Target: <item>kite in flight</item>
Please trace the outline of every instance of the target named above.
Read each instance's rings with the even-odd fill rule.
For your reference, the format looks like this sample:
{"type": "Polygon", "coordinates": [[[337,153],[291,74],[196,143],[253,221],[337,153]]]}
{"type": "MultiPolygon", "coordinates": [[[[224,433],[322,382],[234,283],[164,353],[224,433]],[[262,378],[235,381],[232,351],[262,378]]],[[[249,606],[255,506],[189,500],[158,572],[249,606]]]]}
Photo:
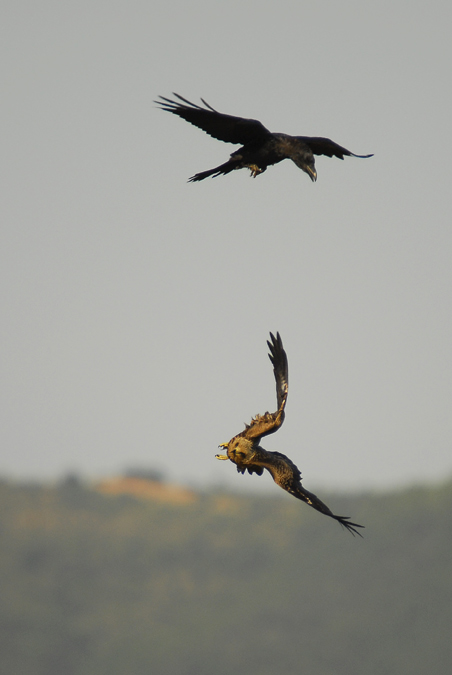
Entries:
{"type": "Polygon", "coordinates": [[[218,140],[243,146],[231,154],[227,162],[213,169],[196,174],[190,178],[189,182],[201,181],[209,176],[225,175],[236,169],[250,168],[251,176],[255,177],[266,170],[268,166],[276,164],[285,159],[290,159],[301,169],[308,174],[312,181],[316,181],[317,177],[315,166],[314,155],[334,156],[342,159],[346,156],[366,158],[374,155],[356,155],[328,138],[318,137],[292,136],[280,133],[272,133],[258,120],[237,117],[218,112],[202,99],[203,107],[189,101],[178,94],[174,94],[178,101],[160,96],[161,101],[156,101],[160,108],[179,116],[218,140]]]}
{"type": "Polygon", "coordinates": [[[238,473],[245,473],[262,475],[264,468],[271,474],[275,483],[295,497],[301,500],[322,513],[336,520],[349,531],[353,534],[361,535],[356,528],[365,527],[350,521],[348,517],[334,515],[330,509],[314,494],[306,490],[301,484],[301,474],[298,468],[288,457],[281,453],[267,451],[259,445],[262,437],[276,432],[283,423],[285,415],[284,411],[288,394],[288,360],[279,333],[275,336],[270,332],[271,342],[267,341],[270,352],[269,357],[272,363],[276,382],[277,404],[278,408],[275,413],[267,412],[263,415],[256,415],[246,427],[244,431],[233,437],[230,441],[219,446],[227,449],[227,455],[216,454],[219,460],[229,460],[236,464],[238,473]]]}

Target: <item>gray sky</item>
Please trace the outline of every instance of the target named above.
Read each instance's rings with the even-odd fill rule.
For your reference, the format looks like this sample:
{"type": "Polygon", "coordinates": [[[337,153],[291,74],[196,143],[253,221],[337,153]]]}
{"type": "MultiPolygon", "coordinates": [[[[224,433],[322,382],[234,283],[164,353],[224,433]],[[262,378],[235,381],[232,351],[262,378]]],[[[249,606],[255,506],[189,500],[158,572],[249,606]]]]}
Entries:
{"type": "Polygon", "coordinates": [[[307,488],[353,489],[387,487],[449,477],[452,472],[452,332],[451,85],[450,2],[436,0],[320,1],[193,1],[27,2],[2,2],[0,33],[2,94],[1,205],[1,475],[22,478],[54,478],[74,470],[89,478],[116,473],[129,466],[157,468],[179,482],[223,484],[239,488],[272,487],[271,478],[237,476],[234,465],[214,460],[217,445],[239,432],[255,413],[275,409],[274,381],[266,344],[269,330],[280,331],[288,354],[291,386],[284,427],[262,445],[289,455],[302,471],[307,488]],[[329,137],[356,153],[376,153],[371,160],[317,158],[317,184],[287,160],[252,181],[245,170],[192,185],[186,178],[224,162],[235,147],[215,141],[196,128],[156,108],[152,100],[173,90],[196,102],[201,96],[222,112],[259,119],[272,131],[329,137]]]}

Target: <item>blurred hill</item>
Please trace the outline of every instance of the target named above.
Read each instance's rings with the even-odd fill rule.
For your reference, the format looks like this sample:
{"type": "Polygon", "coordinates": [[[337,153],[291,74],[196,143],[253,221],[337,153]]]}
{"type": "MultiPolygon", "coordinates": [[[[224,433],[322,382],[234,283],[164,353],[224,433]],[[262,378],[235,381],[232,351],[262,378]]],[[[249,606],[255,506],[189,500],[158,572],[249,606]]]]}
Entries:
{"type": "Polygon", "coordinates": [[[107,495],[130,495],[140,499],[146,499],[176,504],[187,504],[196,501],[197,497],[196,493],[183,487],[158,480],[151,479],[151,480],[131,475],[133,476],[121,476],[104,480],[98,483],[95,487],[96,490],[107,495]]]}
{"type": "Polygon", "coordinates": [[[397,492],[351,496],[320,494],[336,513],[344,514],[365,525],[364,539],[354,538],[337,524],[288,496],[246,496],[227,493],[197,493],[143,478],[131,476],[89,487],[74,478],[55,486],[0,483],[1,540],[0,555],[0,673],[27,675],[213,675],[293,675],[306,672],[321,675],[381,674],[422,675],[432,670],[443,673],[452,669],[452,482],[434,487],[415,487],[397,492]]]}

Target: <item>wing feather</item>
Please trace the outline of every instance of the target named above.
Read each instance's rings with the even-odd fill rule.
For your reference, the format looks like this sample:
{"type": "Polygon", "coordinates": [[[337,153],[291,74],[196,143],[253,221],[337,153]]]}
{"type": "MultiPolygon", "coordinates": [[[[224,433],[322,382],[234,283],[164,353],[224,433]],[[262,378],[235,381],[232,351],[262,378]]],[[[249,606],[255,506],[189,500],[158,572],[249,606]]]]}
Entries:
{"type": "Polygon", "coordinates": [[[179,101],[160,96],[161,101],[155,101],[162,109],[177,115],[188,122],[201,129],[216,139],[226,142],[244,145],[252,141],[264,138],[272,134],[260,121],[233,116],[218,112],[203,99],[201,100],[205,107],[194,104],[178,94],[173,94],[179,101]]]}
{"type": "Polygon", "coordinates": [[[254,459],[255,464],[253,466],[255,473],[257,467],[261,466],[267,469],[272,476],[276,484],[293,496],[302,501],[321,513],[330,517],[336,520],[344,527],[354,535],[362,536],[356,528],[360,528],[365,527],[354,522],[350,521],[349,517],[335,515],[315,494],[310,492],[304,488],[301,482],[301,474],[297,466],[286,456],[278,452],[269,452],[259,448],[257,455],[254,459]]]}
{"type": "Polygon", "coordinates": [[[273,433],[277,431],[284,421],[285,415],[284,409],[287,401],[288,391],[288,362],[287,355],[283,347],[281,338],[278,331],[276,337],[270,332],[271,341],[267,342],[270,351],[269,357],[272,362],[276,385],[277,402],[278,410],[274,413],[267,412],[263,415],[257,415],[240,435],[251,440],[256,440],[262,437],[273,433]]]}
{"type": "Polygon", "coordinates": [[[288,362],[287,355],[283,347],[282,340],[278,331],[276,337],[271,332],[270,335],[272,342],[266,341],[270,351],[269,357],[273,367],[276,385],[276,389],[278,410],[285,405],[288,393],[288,362]]]}
{"type": "Polygon", "coordinates": [[[341,146],[330,139],[321,137],[308,137],[298,136],[298,138],[308,145],[315,155],[324,155],[330,157],[336,157],[342,159],[346,156],[352,156],[362,158],[368,158],[373,156],[373,154],[363,155],[358,155],[341,146]]]}

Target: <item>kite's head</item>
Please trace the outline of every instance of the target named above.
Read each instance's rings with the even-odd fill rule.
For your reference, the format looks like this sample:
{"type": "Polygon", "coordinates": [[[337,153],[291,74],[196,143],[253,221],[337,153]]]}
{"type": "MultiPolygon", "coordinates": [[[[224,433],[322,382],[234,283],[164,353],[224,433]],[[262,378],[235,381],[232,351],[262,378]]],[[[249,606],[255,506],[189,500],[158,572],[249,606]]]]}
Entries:
{"type": "Polygon", "coordinates": [[[254,449],[253,442],[241,436],[236,436],[227,443],[222,443],[219,447],[227,449],[227,455],[216,454],[217,459],[227,460],[228,459],[238,465],[245,464],[251,459],[254,454],[254,449]]]}

